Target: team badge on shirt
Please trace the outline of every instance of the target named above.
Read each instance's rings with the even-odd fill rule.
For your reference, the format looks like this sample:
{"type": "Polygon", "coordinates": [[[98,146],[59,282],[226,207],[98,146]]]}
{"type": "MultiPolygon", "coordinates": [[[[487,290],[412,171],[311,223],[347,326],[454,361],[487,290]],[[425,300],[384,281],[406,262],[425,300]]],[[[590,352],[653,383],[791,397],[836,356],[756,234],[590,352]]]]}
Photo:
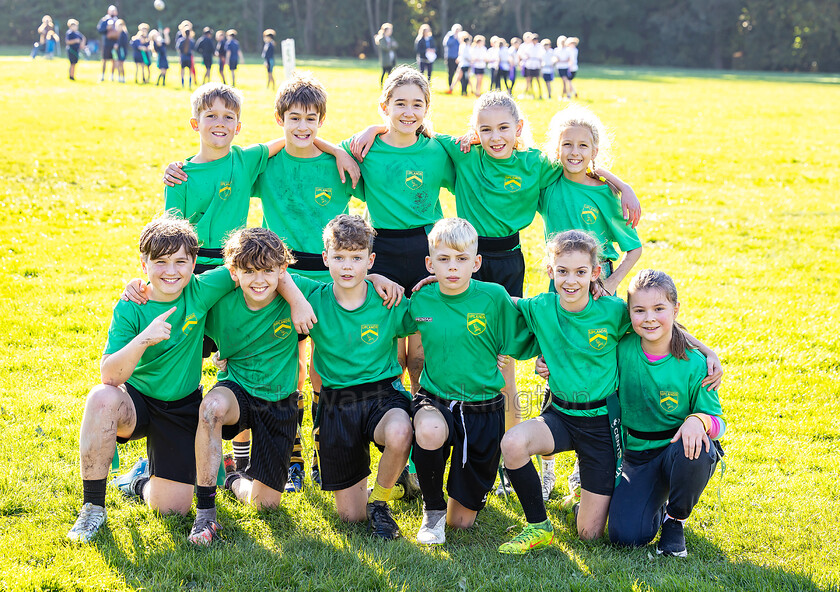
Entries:
{"type": "Polygon", "coordinates": [[[232,189],[232,184],[228,182],[220,182],[220,188],[218,194],[220,199],[225,200],[231,195],[232,189]]]}
{"type": "Polygon", "coordinates": [[[504,186],[506,190],[512,193],[520,190],[521,186],[521,177],[517,176],[505,176],[504,186]]]}
{"type": "Polygon", "coordinates": [[[405,183],[408,188],[412,190],[419,189],[423,184],[423,171],[415,171],[407,170],[406,172],[405,183]]]}
{"type": "Polygon", "coordinates": [[[185,335],[190,333],[193,327],[193,326],[197,325],[197,316],[193,313],[186,317],[184,324],[182,328],[182,333],[185,335]]]}
{"type": "Polygon", "coordinates": [[[323,206],[327,205],[331,201],[332,188],[327,188],[315,187],[315,200],[318,205],[323,206]]]}
{"type": "Polygon", "coordinates": [[[373,343],[377,340],[379,336],[378,331],[378,324],[370,324],[366,325],[361,325],[361,338],[364,343],[369,344],[373,343]]]}
{"type": "Polygon", "coordinates": [[[607,329],[599,329],[589,330],[589,343],[592,348],[596,350],[602,350],[607,343],[608,339],[608,333],[607,329]]]}
{"type": "Polygon", "coordinates": [[[667,412],[671,412],[677,407],[678,403],[678,398],[679,394],[676,392],[672,392],[660,391],[660,404],[663,409],[667,412]]]}
{"type": "Polygon", "coordinates": [[[275,336],[282,340],[286,338],[291,333],[292,329],[292,323],[289,317],[273,322],[273,331],[275,336]]]}
{"type": "Polygon", "coordinates": [[[486,330],[486,318],[484,313],[468,313],[467,318],[467,327],[470,333],[474,335],[479,335],[486,330]]]}
{"type": "Polygon", "coordinates": [[[588,205],[584,205],[582,209],[580,214],[583,221],[588,224],[593,224],[597,221],[598,217],[598,211],[595,207],[588,205]]]}

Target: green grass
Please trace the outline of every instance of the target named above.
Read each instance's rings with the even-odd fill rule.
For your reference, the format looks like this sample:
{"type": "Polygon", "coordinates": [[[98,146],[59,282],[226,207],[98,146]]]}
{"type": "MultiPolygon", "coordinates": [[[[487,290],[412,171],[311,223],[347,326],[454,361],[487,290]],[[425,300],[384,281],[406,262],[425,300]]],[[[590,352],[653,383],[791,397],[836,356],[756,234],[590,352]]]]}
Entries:
{"type": "MultiPolygon", "coordinates": [[[[82,499],[78,468],[78,431],[85,395],[98,380],[98,364],[115,298],[128,279],[139,274],[136,246],[139,229],[162,208],[161,172],[166,163],[195,153],[198,138],[188,127],[188,92],[176,88],[173,68],[167,88],[98,83],[98,63],[80,63],[77,83],[66,81],[66,62],[3,58],[0,97],[5,123],[0,195],[0,322],[3,328],[0,344],[0,588],[18,590],[213,590],[274,588],[308,590],[837,590],[840,582],[838,456],[840,449],[840,349],[837,344],[840,237],[838,202],[840,147],[833,132],[840,115],[836,76],[583,67],[577,83],[582,99],[615,131],[615,172],[633,185],[645,209],[639,231],[646,244],[641,266],[666,269],[676,280],[682,299],[681,319],[693,333],[719,352],[727,371],[721,395],[728,423],[726,473],[713,479],[687,526],[690,557],[683,562],[657,558],[653,547],[625,550],[577,540],[552,501],[548,512],[558,526],[558,543],[546,552],[524,558],[501,557],[494,549],[524,522],[518,504],[492,499],[473,530],[449,533],[445,547],[425,550],[412,542],[420,521],[419,504],[394,503],[396,518],[408,539],[387,545],[370,540],[362,527],[339,523],[330,496],[317,490],[285,497],[281,509],[259,514],[221,495],[220,509],[227,544],[195,550],[184,541],[192,518],[161,517],[108,492],[109,525],[93,545],[79,549],[64,540],[82,499]]],[[[378,72],[358,61],[319,60],[300,63],[313,69],[331,94],[323,136],[335,142],[377,119],[378,72]]],[[[272,116],[272,93],[263,89],[264,72],[252,58],[239,75],[246,98],[240,144],[262,141],[280,134],[272,116]]],[[[468,120],[473,101],[441,94],[446,80],[439,68],[434,81],[433,119],[439,131],[460,132],[468,120]]],[[[540,221],[523,234],[530,294],[544,290],[540,221]]],[[[521,103],[538,140],[559,103],[526,100],[521,103]]],[[[534,412],[540,387],[528,363],[519,363],[519,382],[534,412]]],[[[129,463],[145,450],[135,443],[122,451],[129,463]]],[[[568,471],[571,455],[562,455],[558,474],[568,471]]],[[[455,212],[449,195],[444,209],[455,212]]]]}

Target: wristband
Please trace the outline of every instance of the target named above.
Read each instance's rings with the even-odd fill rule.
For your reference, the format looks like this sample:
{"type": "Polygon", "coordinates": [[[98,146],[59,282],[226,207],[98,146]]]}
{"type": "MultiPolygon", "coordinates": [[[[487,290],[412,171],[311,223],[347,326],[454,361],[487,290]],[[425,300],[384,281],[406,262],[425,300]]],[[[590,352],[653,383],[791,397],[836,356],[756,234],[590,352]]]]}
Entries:
{"type": "Polygon", "coordinates": [[[708,433],[711,427],[711,422],[698,413],[692,413],[686,417],[686,420],[691,417],[695,417],[700,420],[704,427],[704,432],[708,433]]]}

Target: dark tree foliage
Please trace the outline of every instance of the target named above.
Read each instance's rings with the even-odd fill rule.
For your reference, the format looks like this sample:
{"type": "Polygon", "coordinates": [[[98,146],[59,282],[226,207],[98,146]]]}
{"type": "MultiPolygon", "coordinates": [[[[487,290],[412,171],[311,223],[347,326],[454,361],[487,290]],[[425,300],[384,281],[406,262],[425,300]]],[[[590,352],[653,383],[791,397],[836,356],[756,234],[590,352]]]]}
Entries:
{"type": "MultiPolygon", "coordinates": [[[[167,0],[164,12],[155,11],[152,0],[116,0],[117,4],[133,35],[139,22],[147,22],[153,27],[176,27],[183,19],[190,19],[199,32],[205,25],[217,29],[237,28],[245,52],[259,51],[263,28],[275,28],[278,39],[293,37],[300,55],[375,56],[372,38],[383,21],[393,22],[401,61],[413,61],[413,43],[419,24],[429,23],[438,42],[455,21],[471,32],[510,38],[529,30],[553,41],[560,34],[580,37],[580,60],[585,63],[805,71],[840,71],[840,2],[834,0],[591,0],[584,2],[577,0],[228,0],[222,3],[205,0],[167,0]]],[[[32,44],[43,14],[50,14],[63,32],[68,18],[78,18],[87,37],[98,37],[94,27],[107,8],[108,0],[0,0],[2,44],[32,44]]]]}

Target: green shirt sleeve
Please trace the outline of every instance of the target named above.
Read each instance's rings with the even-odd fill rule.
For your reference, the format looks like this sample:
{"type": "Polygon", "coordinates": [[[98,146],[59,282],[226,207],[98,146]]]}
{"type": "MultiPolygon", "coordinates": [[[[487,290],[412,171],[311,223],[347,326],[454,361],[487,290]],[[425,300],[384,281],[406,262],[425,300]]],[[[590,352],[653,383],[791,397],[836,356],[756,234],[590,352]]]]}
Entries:
{"type": "Polygon", "coordinates": [[[164,195],[164,209],[167,213],[172,210],[178,218],[186,218],[187,216],[185,212],[186,208],[186,183],[178,185],[171,186],[165,186],[164,195]]]}
{"type": "Polygon", "coordinates": [[[262,143],[250,146],[242,150],[243,160],[248,171],[252,186],[257,179],[257,177],[265,171],[268,160],[269,150],[267,145],[262,143]]]}
{"type": "Polygon", "coordinates": [[[498,305],[498,313],[500,320],[500,341],[502,345],[501,353],[512,356],[517,359],[524,360],[536,357],[540,352],[534,335],[530,330],[523,315],[516,306],[508,294],[504,293],[497,301],[498,305]]]}

